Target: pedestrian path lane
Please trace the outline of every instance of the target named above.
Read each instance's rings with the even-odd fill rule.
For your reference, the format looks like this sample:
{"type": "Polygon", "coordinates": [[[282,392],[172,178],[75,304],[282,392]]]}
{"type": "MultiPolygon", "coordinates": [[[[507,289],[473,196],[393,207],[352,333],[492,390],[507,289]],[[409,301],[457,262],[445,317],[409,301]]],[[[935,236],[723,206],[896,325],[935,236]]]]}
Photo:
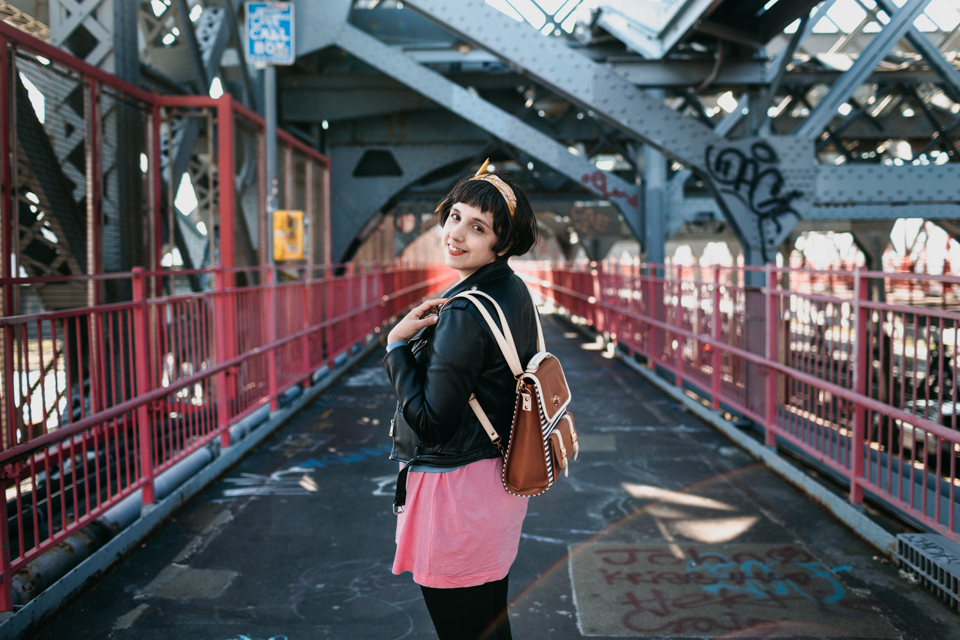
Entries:
{"type": "MultiPolygon", "coordinates": [[[[544,495],[531,499],[518,558],[510,577],[513,629],[516,640],[634,637],[770,638],[774,637],[955,639],[960,637],[960,618],[914,584],[905,582],[894,567],[808,499],[558,318],[545,317],[547,346],[561,358],[575,397],[572,407],[583,444],[569,476],[544,495]]],[[[135,639],[139,640],[422,639],[435,637],[425,606],[409,575],[391,575],[394,523],[391,507],[397,465],[388,460],[388,428],[395,403],[378,351],[185,507],[167,524],[34,634],[38,640],[135,639]]]]}

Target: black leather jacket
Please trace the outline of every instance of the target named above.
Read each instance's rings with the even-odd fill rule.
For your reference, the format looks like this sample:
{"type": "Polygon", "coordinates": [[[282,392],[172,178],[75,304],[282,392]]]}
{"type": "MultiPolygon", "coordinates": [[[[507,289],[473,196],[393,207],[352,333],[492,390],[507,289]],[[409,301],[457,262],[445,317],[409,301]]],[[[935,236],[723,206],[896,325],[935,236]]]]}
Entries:
{"type": "MultiPolygon", "coordinates": [[[[416,457],[416,464],[440,467],[451,467],[500,456],[467,402],[473,392],[499,435],[505,451],[508,443],[516,399],[516,383],[498,345],[485,320],[470,301],[461,298],[449,303],[442,311],[436,324],[425,329],[406,345],[393,350],[384,358],[384,366],[397,394],[399,406],[393,429],[392,459],[408,462],[416,457]]],[[[525,284],[504,261],[485,265],[446,292],[448,299],[464,290],[479,289],[494,298],[502,308],[515,341],[521,363],[525,365],[537,350],[536,311],[525,284]]],[[[490,303],[481,299],[496,320],[497,314],[490,303]]]]}

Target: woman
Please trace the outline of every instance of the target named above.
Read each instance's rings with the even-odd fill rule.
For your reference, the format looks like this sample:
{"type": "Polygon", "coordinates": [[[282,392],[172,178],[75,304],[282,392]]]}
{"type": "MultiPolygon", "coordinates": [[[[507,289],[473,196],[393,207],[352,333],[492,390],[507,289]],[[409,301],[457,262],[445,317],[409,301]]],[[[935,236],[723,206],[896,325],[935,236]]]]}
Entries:
{"type": "Polygon", "coordinates": [[[538,239],[537,223],[526,196],[506,177],[486,172],[486,162],[475,177],[460,181],[439,206],[445,264],[457,271],[461,279],[441,298],[426,301],[403,318],[388,335],[388,351],[384,364],[399,399],[399,408],[392,434],[395,443],[391,457],[404,463],[397,486],[397,549],[393,573],[413,572],[441,640],[511,639],[506,609],[508,573],[516,554],[528,500],[508,494],[501,483],[503,460],[467,403],[473,393],[500,436],[505,451],[509,438],[516,396],[515,380],[486,322],[473,304],[461,297],[444,304],[459,292],[476,289],[491,295],[503,309],[523,365],[537,352],[536,310],[525,285],[506,263],[509,256],[525,254],[538,239]]]}

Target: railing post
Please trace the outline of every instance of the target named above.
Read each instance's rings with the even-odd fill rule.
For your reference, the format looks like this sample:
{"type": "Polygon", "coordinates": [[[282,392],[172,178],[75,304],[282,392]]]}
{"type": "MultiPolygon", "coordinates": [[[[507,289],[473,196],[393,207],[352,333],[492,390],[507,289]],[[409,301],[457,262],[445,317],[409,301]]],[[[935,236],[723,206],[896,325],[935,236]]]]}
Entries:
{"type": "MultiPolygon", "coordinates": [[[[267,342],[272,345],[277,339],[276,306],[276,269],[272,266],[267,269],[267,289],[266,293],[267,313],[266,325],[267,333],[267,342]]],[[[278,382],[277,359],[277,346],[271,346],[267,352],[268,366],[268,392],[270,399],[270,408],[271,412],[278,410],[278,382]]]]}
{"type": "MultiPolygon", "coordinates": [[[[228,337],[228,328],[222,320],[227,317],[228,303],[226,297],[226,275],[222,266],[216,266],[214,273],[214,282],[215,290],[213,300],[215,316],[219,320],[212,323],[216,364],[220,364],[229,359],[227,343],[228,337]]],[[[221,444],[224,448],[230,445],[230,438],[229,427],[232,396],[229,386],[230,377],[227,370],[223,369],[216,374],[217,396],[217,420],[221,438],[221,444]]]]}
{"type": "MultiPolygon", "coordinates": [[[[302,329],[307,330],[310,326],[310,310],[312,303],[312,289],[310,285],[311,274],[311,270],[308,266],[304,271],[304,275],[301,281],[302,293],[300,297],[301,305],[302,329]]],[[[300,340],[300,344],[302,361],[302,369],[305,375],[303,382],[304,389],[308,388],[311,383],[312,375],[310,355],[310,335],[306,333],[300,340]]]]}
{"type": "MultiPolygon", "coordinates": [[[[679,265],[675,265],[675,293],[676,299],[674,311],[674,326],[681,330],[683,329],[682,280],[682,267],[679,265]]],[[[678,344],[674,354],[675,372],[675,385],[680,388],[683,388],[683,336],[679,331],[674,335],[674,341],[678,344]]]]}
{"type": "Polygon", "coordinates": [[[649,263],[646,267],[646,291],[644,295],[644,314],[648,320],[644,327],[645,333],[647,338],[646,342],[647,348],[647,362],[651,369],[653,369],[655,360],[658,356],[657,352],[657,335],[655,326],[649,320],[655,320],[655,304],[654,271],[649,263]]]}
{"type": "MultiPolygon", "coordinates": [[[[0,611],[5,612],[12,611],[13,606],[12,597],[12,575],[10,555],[9,533],[8,526],[0,527],[0,570],[2,570],[2,577],[0,577],[0,611]]],[[[0,488],[6,496],[6,492],[11,483],[7,477],[5,472],[0,475],[0,488]]],[[[7,46],[1,40],[0,46],[7,46]]]]}
{"type": "MultiPolygon", "coordinates": [[[[5,282],[2,288],[2,314],[5,318],[16,314],[14,298],[16,288],[12,280],[17,274],[13,273],[14,238],[18,236],[13,210],[12,123],[12,96],[16,95],[16,91],[11,90],[11,79],[17,77],[11,73],[11,63],[8,40],[0,37],[0,236],[3,258],[0,262],[0,275],[5,282]]],[[[3,365],[2,382],[7,390],[12,390],[14,374],[14,346],[15,332],[13,326],[5,326],[3,330],[2,348],[3,365]]],[[[16,415],[17,410],[12,393],[4,393],[4,405],[0,410],[4,412],[7,432],[0,446],[7,448],[15,445],[16,415]]],[[[10,581],[9,571],[5,567],[3,578],[3,592],[0,596],[0,605],[4,611],[9,611],[11,606],[9,587],[10,581]]],[[[3,555],[5,564],[9,562],[5,530],[3,539],[4,549],[3,555]]]]}
{"type": "Polygon", "coordinates": [[[602,290],[600,281],[602,266],[601,262],[591,262],[589,272],[592,282],[592,302],[590,316],[591,314],[592,323],[599,335],[603,330],[603,316],[601,308],[601,296],[602,290]]]}
{"type": "MultiPolygon", "coordinates": [[[[766,287],[764,292],[766,305],[764,323],[766,335],[765,346],[765,357],[768,362],[776,362],[778,358],[778,350],[779,300],[777,294],[778,281],[775,266],[768,262],[765,266],[765,276],[766,287]]],[[[770,367],[766,367],[763,383],[764,402],[765,442],[766,446],[776,446],[776,431],[779,425],[778,416],[779,412],[777,386],[778,372],[770,367]]]]}
{"type": "MultiPolygon", "coordinates": [[[[0,275],[5,281],[2,291],[2,311],[4,318],[13,315],[13,284],[8,280],[12,277],[11,260],[13,253],[14,226],[12,190],[13,184],[12,178],[11,101],[16,92],[11,90],[10,58],[7,39],[0,37],[0,238],[2,242],[2,265],[0,275]]],[[[0,611],[13,611],[9,535],[7,526],[1,526],[0,531],[0,567],[2,574],[0,581],[0,611]]],[[[13,328],[8,326],[3,329],[3,374],[2,382],[8,390],[12,389],[13,366],[12,357],[13,328]]],[[[0,445],[5,448],[11,446],[14,440],[14,421],[16,409],[13,400],[13,393],[4,393],[5,406],[0,408],[5,414],[7,430],[6,438],[0,445]]],[[[10,482],[4,473],[0,473],[0,488],[5,494],[10,482]]]]}
{"type": "MultiPolygon", "coordinates": [[[[869,281],[862,274],[861,269],[857,267],[854,278],[855,351],[853,355],[854,376],[853,385],[855,393],[861,397],[866,396],[867,373],[869,348],[867,334],[867,327],[869,320],[869,308],[864,304],[869,298],[869,281]]],[[[863,500],[863,490],[861,482],[864,474],[864,453],[866,422],[866,409],[858,404],[854,404],[854,414],[853,431],[849,450],[851,457],[850,502],[860,504],[863,500]]]]}
{"type": "MultiPolygon", "coordinates": [[[[146,295],[146,280],[142,267],[134,267],[133,272],[134,326],[136,381],[137,395],[142,396],[150,392],[150,356],[148,322],[148,309],[146,295]]],[[[144,482],[142,486],[142,504],[146,506],[155,502],[154,481],[154,468],[153,431],[150,419],[150,412],[147,404],[141,403],[137,409],[138,443],[141,472],[144,482]]]]}
{"type": "Polygon", "coordinates": [[[332,307],[333,303],[334,268],[331,263],[327,269],[324,286],[324,315],[323,319],[326,324],[325,331],[326,352],[328,369],[332,371],[335,363],[334,342],[334,335],[333,326],[330,320],[334,315],[332,307]]]}
{"type": "MultiPolygon", "coordinates": [[[[664,297],[666,272],[664,266],[652,265],[647,269],[650,280],[651,303],[650,310],[651,319],[658,321],[665,324],[666,320],[664,297]]],[[[667,335],[666,330],[661,327],[651,324],[651,369],[664,362],[667,335]]]]}
{"type": "Polygon", "coordinates": [[[713,319],[711,327],[711,338],[714,344],[711,351],[711,361],[712,369],[711,384],[712,408],[716,411],[720,411],[720,397],[722,390],[722,352],[718,345],[722,338],[722,317],[720,307],[721,300],[720,285],[720,265],[713,265],[713,282],[712,299],[713,319]]]}
{"type": "MultiPolygon", "coordinates": [[[[219,177],[218,191],[219,201],[219,264],[229,269],[235,267],[235,227],[234,223],[235,207],[234,162],[234,121],[232,95],[225,92],[217,101],[218,146],[216,170],[219,177]]],[[[228,286],[232,284],[228,277],[228,286]]]]}

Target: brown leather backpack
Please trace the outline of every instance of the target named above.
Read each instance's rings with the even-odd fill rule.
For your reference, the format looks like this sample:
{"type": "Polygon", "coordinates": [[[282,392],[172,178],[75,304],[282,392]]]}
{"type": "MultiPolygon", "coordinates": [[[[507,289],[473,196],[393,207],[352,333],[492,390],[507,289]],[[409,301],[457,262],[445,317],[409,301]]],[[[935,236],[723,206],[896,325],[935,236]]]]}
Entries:
{"type": "Polygon", "coordinates": [[[487,434],[504,457],[503,484],[508,493],[519,496],[534,496],[543,493],[555,483],[561,470],[568,475],[570,460],[578,457],[579,445],[572,415],[567,410],[572,397],[559,360],[545,349],[540,318],[537,312],[538,350],[524,369],[521,365],[517,350],[503,311],[494,299],[484,292],[472,290],[454,296],[468,299],[478,308],[494,336],[517,382],[517,398],[508,450],[503,452],[499,436],[475,397],[471,394],[470,405],[487,434]],[[499,315],[500,328],[486,308],[476,296],[480,296],[490,301],[499,315]]]}

